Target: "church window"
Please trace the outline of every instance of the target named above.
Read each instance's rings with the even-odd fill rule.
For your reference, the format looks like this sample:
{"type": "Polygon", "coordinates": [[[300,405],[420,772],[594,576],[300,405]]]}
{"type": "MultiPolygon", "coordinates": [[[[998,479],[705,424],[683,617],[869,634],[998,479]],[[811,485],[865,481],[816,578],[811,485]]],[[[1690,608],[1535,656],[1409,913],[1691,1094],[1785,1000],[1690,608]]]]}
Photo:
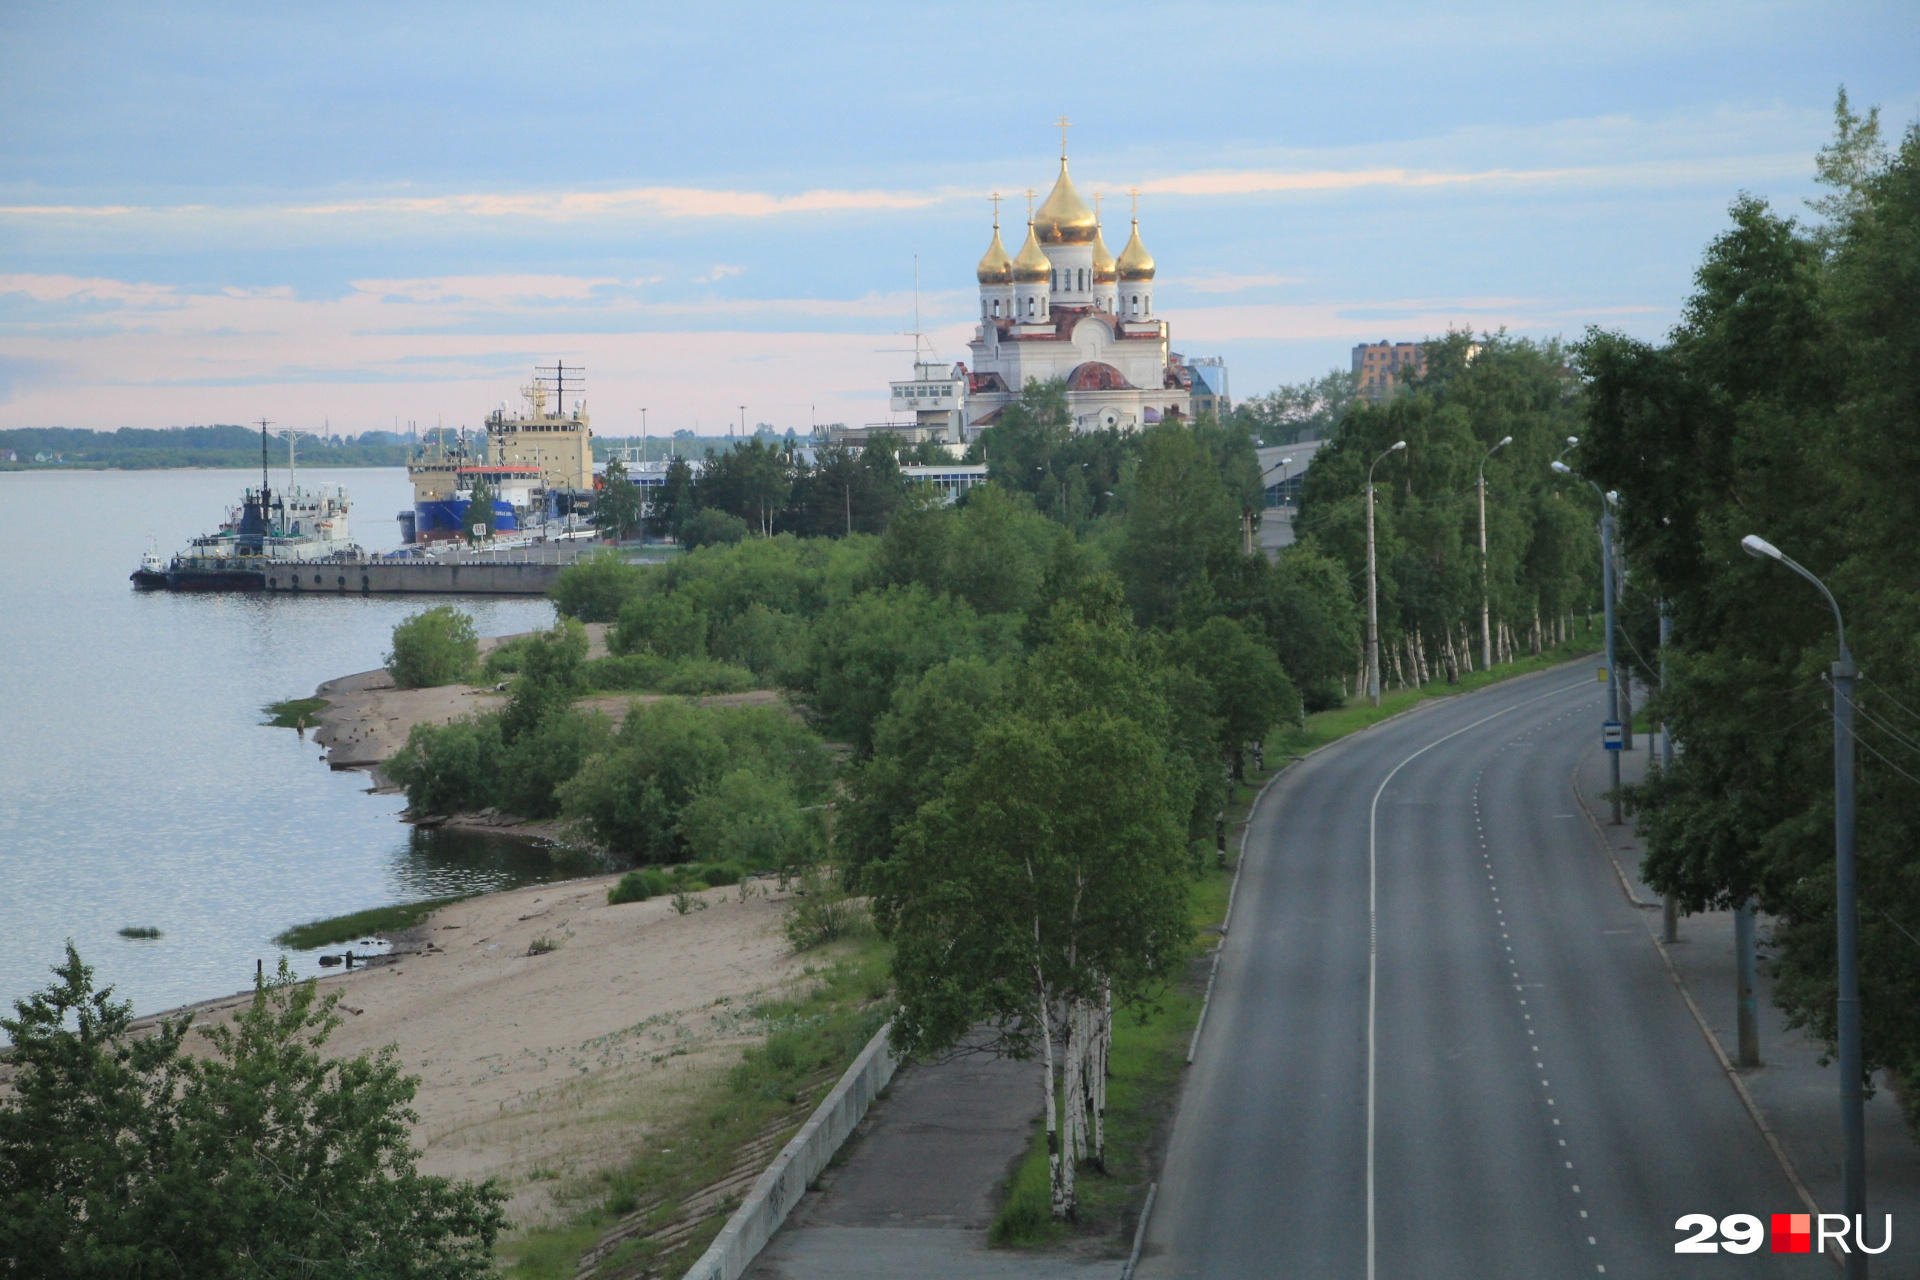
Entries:
{"type": "Polygon", "coordinates": [[[1085,269],[1078,270],[1078,280],[1077,289],[1084,292],[1086,285],[1085,277],[1086,275],[1085,269]]]}
{"type": "Polygon", "coordinates": [[[992,304],[992,314],[993,318],[999,318],[1000,314],[1000,299],[995,299],[992,304]]]}
{"type": "Polygon", "coordinates": [[[1036,301],[1031,295],[1028,299],[1028,306],[1027,311],[1030,318],[1034,316],[1036,309],[1036,301]]]}

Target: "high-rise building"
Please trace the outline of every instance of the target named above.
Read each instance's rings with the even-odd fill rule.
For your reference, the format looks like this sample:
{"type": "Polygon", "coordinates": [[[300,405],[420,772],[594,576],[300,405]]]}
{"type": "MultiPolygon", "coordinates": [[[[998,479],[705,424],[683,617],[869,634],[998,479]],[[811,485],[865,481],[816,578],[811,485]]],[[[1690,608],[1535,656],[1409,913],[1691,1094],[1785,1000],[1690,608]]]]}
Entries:
{"type": "Polygon", "coordinates": [[[1412,342],[1391,343],[1382,339],[1380,343],[1355,345],[1352,349],[1352,371],[1358,378],[1358,389],[1361,394],[1377,400],[1390,396],[1398,383],[1407,376],[1425,372],[1425,344],[1412,342]]]}

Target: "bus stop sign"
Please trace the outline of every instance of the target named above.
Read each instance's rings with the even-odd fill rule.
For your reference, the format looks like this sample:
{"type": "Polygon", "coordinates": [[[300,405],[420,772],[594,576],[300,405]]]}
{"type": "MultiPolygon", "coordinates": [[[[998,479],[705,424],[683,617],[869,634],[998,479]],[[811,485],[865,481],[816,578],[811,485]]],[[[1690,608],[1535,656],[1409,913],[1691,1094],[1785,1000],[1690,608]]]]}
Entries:
{"type": "Polygon", "coordinates": [[[1603,724],[1603,744],[1606,750],[1619,751],[1623,749],[1623,727],[1621,722],[1615,721],[1608,721],[1603,724]]]}

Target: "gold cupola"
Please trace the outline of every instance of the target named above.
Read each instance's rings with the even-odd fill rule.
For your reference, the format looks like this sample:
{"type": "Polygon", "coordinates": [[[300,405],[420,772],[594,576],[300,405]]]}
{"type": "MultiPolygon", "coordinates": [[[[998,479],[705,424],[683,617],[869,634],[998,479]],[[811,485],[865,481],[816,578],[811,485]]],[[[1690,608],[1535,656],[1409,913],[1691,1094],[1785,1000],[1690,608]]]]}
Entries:
{"type": "Polygon", "coordinates": [[[1092,279],[1097,284],[1114,283],[1118,278],[1118,274],[1116,261],[1105,243],[1100,228],[1096,225],[1092,251],[1092,279]]]}
{"type": "Polygon", "coordinates": [[[1030,221],[1028,234],[1021,250],[1010,265],[1013,282],[1028,284],[1051,282],[1053,269],[1051,261],[1042,249],[1036,235],[1034,222],[1030,221]]]}
{"type": "Polygon", "coordinates": [[[1131,236],[1116,264],[1118,277],[1122,281],[1152,281],[1156,270],[1154,259],[1145,249],[1139,235],[1137,217],[1133,221],[1131,236]]]}
{"type": "Polygon", "coordinates": [[[977,266],[977,280],[982,285],[1007,285],[1013,281],[1013,263],[1005,248],[1000,235],[997,216],[993,225],[992,242],[977,266]]]}
{"type": "Polygon", "coordinates": [[[1075,189],[1069,175],[1067,160],[1062,154],[1059,178],[1035,216],[1035,224],[1041,243],[1050,246],[1087,244],[1093,241],[1098,232],[1097,217],[1075,189]]]}

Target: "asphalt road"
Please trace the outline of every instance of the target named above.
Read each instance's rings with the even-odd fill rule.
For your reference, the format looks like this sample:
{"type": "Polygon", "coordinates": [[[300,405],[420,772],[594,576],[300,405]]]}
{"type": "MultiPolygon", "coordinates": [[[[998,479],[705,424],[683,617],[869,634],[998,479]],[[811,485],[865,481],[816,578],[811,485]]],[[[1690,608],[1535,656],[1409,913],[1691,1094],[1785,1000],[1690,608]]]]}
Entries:
{"type": "Polygon", "coordinates": [[[1587,663],[1435,704],[1337,744],[1285,774],[1255,815],[1231,927],[1203,1040],[1181,1104],[1139,1275],[1390,1280],[1667,1276],[1828,1277],[1832,1264],[1815,1255],[1675,1255],[1682,1214],[1802,1212],[1802,1205],[1732,1089],[1650,942],[1645,912],[1629,904],[1572,793],[1570,771],[1598,737],[1602,691],[1587,663]]]}

